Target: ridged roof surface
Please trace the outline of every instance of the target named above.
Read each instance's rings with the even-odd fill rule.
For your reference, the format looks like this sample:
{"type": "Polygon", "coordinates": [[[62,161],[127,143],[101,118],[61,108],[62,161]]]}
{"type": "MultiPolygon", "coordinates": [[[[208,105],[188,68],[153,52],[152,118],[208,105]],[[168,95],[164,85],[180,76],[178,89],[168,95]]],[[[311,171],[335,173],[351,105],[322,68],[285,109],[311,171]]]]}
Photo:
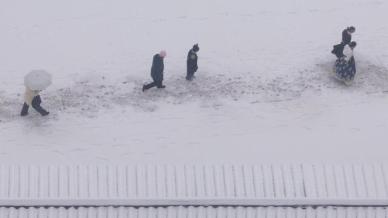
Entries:
{"type": "Polygon", "coordinates": [[[226,206],[298,206],[302,205],[311,206],[338,206],[343,205],[352,206],[361,205],[365,206],[388,205],[388,167],[383,164],[352,164],[340,165],[326,164],[242,165],[149,165],[127,166],[0,166],[0,206],[226,206]]]}

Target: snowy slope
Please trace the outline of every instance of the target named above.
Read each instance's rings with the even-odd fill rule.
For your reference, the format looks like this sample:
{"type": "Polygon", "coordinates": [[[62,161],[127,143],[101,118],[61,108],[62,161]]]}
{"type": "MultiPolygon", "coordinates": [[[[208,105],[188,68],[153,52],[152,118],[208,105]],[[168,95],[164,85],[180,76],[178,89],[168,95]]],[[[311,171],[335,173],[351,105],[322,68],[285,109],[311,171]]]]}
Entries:
{"type": "Polygon", "coordinates": [[[246,0],[237,2],[220,0],[187,2],[175,0],[157,1],[91,0],[77,1],[73,0],[58,2],[46,0],[28,1],[3,0],[0,14],[0,161],[10,163],[43,163],[66,162],[88,163],[145,162],[219,162],[368,161],[384,161],[387,157],[386,152],[388,120],[387,110],[388,80],[388,45],[385,41],[388,35],[388,28],[384,21],[387,16],[388,3],[381,0],[322,0],[268,1],[246,0]],[[358,69],[354,86],[346,87],[332,79],[331,68],[334,58],[330,51],[333,44],[339,42],[342,29],[349,25],[355,25],[357,29],[353,39],[359,43],[355,53],[358,69]],[[49,118],[41,118],[33,111],[27,119],[19,117],[23,91],[23,76],[31,69],[45,69],[54,75],[54,84],[42,94],[44,105],[52,112],[49,118]],[[141,93],[140,86],[148,80],[152,55],[165,48],[168,54],[166,61],[166,90],[141,93]],[[196,42],[200,42],[199,69],[196,82],[188,84],[184,79],[186,52],[196,42]]]}

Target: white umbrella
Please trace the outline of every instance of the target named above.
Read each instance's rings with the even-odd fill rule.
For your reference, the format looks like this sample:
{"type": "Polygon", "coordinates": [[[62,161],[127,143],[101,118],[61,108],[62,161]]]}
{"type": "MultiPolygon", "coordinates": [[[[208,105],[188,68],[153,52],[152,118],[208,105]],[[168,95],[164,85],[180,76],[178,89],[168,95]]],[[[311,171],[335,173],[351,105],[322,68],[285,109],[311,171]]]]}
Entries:
{"type": "Polygon", "coordinates": [[[32,90],[43,90],[50,86],[52,82],[52,76],[47,72],[43,70],[33,70],[27,74],[24,78],[24,85],[28,88],[32,90]]]}

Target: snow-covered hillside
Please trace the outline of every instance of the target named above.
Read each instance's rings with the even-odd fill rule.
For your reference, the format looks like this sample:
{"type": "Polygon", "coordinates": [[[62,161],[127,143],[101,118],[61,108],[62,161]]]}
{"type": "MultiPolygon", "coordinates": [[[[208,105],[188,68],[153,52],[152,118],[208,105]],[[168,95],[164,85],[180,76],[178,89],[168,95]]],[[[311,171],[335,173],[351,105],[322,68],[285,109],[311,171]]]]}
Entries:
{"type": "Polygon", "coordinates": [[[153,162],[230,162],[339,161],[385,161],[387,157],[388,101],[388,27],[386,23],[388,3],[382,0],[297,0],[291,1],[233,0],[193,1],[167,0],[163,1],[85,0],[52,1],[48,0],[24,1],[3,0],[0,11],[0,163],[39,163],[76,162],[80,163],[153,162]],[[341,31],[350,24],[358,28],[352,38],[359,43],[355,53],[358,71],[354,85],[347,87],[332,78],[331,69],[335,57],[330,53],[332,46],[340,41],[341,31]],[[41,117],[32,110],[28,117],[20,117],[24,75],[32,69],[45,69],[54,75],[54,84],[42,94],[43,104],[51,113],[49,117],[41,117]],[[149,74],[152,56],[162,49],[168,50],[165,65],[165,90],[151,90],[142,94],[141,86],[150,80],[149,74]],[[198,41],[200,47],[197,79],[191,83],[184,80],[187,51],[198,41]]]}

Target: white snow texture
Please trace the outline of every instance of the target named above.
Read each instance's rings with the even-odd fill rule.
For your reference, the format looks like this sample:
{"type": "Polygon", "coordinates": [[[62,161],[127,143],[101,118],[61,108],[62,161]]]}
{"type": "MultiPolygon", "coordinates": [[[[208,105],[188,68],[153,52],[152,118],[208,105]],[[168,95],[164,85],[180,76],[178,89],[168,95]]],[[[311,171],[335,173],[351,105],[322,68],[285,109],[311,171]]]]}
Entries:
{"type": "Polygon", "coordinates": [[[381,0],[274,0],[270,1],[256,0],[204,0],[190,1],[168,0],[159,1],[93,0],[79,0],[56,1],[46,0],[20,1],[2,0],[0,10],[0,162],[10,164],[92,163],[187,162],[356,162],[361,161],[382,162],[387,159],[388,98],[388,28],[386,23],[388,2],[381,0]],[[351,24],[357,27],[352,39],[359,43],[354,53],[358,70],[352,86],[346,86],[333,79],[332,68],[335,58],[330,52],[333,45],[340,42],[342,30],[351,24]],[[32,109],[27,117],[19,117],[23,99],[23,77],[32,69],[45,69],[53,75],[53,85],[41,93],[42,105],[50,111],[49,117],[42,117],[32,109]],[[150,75],[152,56],[165,48],[168,54],[165,60],[165,90],[152,89],[142,93],[141,86],[151,80],[150,75]],[[199,70],[193,83],[185,80],[187,51],[195,44],[199,42],[199,70]]]}

